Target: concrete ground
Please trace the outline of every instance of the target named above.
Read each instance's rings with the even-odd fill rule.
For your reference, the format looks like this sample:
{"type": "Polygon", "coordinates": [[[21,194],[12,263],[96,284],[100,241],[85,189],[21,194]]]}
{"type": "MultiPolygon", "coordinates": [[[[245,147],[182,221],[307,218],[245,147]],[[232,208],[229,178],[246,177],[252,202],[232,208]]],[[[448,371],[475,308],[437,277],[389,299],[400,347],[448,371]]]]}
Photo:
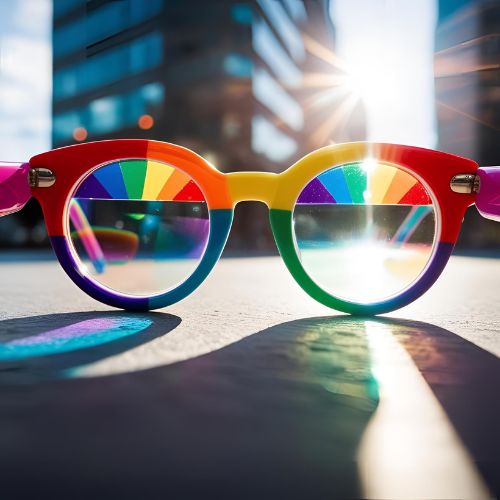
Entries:
{"type": "Polygon", "coordinates": [[[0,498],[374,498],[490,498],[500,495],[500,308],[500,260],[454,257],[438,283],[415,304],[380,318],[358,319],[336,313],[312,301],[295,283],[278,257],[223,259],[200,289],[181,303],[152,314],[132,314],[102,306],[79,291],[54,261],[0,262],[0,498]]]}

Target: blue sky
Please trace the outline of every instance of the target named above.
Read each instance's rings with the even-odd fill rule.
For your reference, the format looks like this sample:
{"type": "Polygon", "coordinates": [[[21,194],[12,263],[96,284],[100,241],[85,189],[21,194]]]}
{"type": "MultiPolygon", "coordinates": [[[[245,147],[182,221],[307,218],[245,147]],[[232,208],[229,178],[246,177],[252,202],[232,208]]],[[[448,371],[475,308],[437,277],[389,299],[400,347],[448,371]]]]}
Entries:
{"type": "Polygon", "coordinates": [[[32,155],[50,148],[51,78],[51,30],[52,2],[48,0],[0,0],[0,160],[21,161],[28,159],[32,155]]]}

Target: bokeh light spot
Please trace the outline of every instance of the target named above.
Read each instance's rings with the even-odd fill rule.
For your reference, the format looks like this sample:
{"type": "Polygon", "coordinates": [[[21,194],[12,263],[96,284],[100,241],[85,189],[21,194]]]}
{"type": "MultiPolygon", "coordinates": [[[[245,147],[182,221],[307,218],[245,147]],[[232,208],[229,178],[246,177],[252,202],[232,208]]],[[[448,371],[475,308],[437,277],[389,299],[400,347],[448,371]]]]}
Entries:
{"type": "Polygon", "coordinates": [[[87,139],[88,135],[86,128],[82,127],[78,127],[73,130],[73,137],[76,141],[81,142],[87,139]]]}
{"type": "Polygon", "coordinates": [[[141,129],[146,130],[150,129],[152,128],[154,124],[154,120],[152,116],[147,114],[144,114],[139,117],[138,121],[138,125],[141,129]]]}

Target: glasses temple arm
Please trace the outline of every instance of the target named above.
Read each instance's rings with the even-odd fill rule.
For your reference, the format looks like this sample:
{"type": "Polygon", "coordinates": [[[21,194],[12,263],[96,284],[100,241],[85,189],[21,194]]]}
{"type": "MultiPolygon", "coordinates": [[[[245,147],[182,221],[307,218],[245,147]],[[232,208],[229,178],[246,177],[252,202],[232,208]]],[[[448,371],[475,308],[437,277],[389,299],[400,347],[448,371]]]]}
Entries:
{"type": "MultiPolygon", "coordinates": [[[[22,209],[31,198],[31,189],[29,179],[30,163],[12,163],[0,162],[0,217],[14,213],[22,209]]],[[[95,270],[99,273],[104,272],[105,260],[103,252],[86,216],[78,202],[73,199],[70,205],[70,217],[94,266],[95,270]]]]}
{"type": "Polygon", "coordinates": [[[477,176],[478,182],[475,191],[477,193],[475,203],[480,214],[485,218],[500,222],[500,166],[495,166],[491,167],[480,167],[477,171],[477,176]]]}
{"type": "Polygon", "coordinates": [[[8,215],[16,212],[20,210],[24,207],[31,197],[31,190],[29,182],[29,171],[30,167],[29,163],[12,163],[0,162],[0,216],[8,215]]]}
{"type": "Polygon", "coordinates": [[[106,262],[104,254],[100,245],[85,214],[78,201],[73,198],[70,203],[69,210],[69,215],[70,219],[73,224],[90,259],[96,272],[100,273],[104,272],[106,262]]]}

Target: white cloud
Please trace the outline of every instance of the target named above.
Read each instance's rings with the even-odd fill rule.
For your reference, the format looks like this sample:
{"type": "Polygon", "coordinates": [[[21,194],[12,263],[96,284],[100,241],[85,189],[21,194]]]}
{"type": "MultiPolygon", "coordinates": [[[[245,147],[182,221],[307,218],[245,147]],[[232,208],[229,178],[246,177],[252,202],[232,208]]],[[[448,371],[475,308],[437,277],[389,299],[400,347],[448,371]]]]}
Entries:
{"type": "Polygon", "coordinates": [[[50,149],[51,91],[52,70],[51,63],[51,0],[16,0],[16,2],[0,2],[0,160],[25,160],[34,154],[50,149]]]}
{"type": "Polygon", "coordinates": [[[52,0],[16,0],[16,7],[13,11],[12,27],[17,31],[26,33],[33,38],[47,39],[47,35],[51,36],[52,0]],[[48,19],[48,25],[44,22],[48,19]]]}

